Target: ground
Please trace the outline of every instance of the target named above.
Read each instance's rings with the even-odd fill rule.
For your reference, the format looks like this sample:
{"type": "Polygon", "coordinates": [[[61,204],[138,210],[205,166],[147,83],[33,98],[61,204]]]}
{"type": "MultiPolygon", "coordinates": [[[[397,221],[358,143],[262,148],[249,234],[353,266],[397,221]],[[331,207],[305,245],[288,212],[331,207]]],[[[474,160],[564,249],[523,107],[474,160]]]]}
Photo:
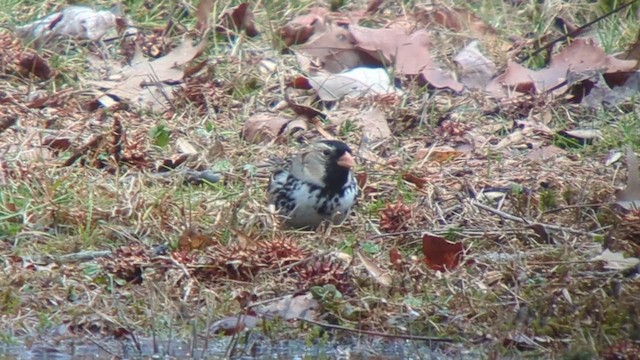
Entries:
{"type": "MultiPolygon", "coordinates": [[[[458,92],[399,77],[402,94],[319,102],[312,90],[291,89],[301,72],[293,52],[284,50],[279,29],[317,5],[332,6],[342,15],[367,8],[367,2],[254,1],[247,6],[254,15],[257,35],[238,29],[222,31],[230,23],[223,13],[240,3],[225,1],[212,3],[210,32],[195,24],[207,6],[190,3],[127,1],[118,9],[138,30],[139,35],[96,42],[67,40],[33,50],[36,44],[19,40],[14,28],[62,9],[65,3],[3,0],[0,15],[0,41],[5,52],[0,57],[0,341],[7,344],[45,344],[55,347],[77,338],[111,346],[120,341],[138,344],[144,339],[197,339],[199,347],[218,336],[260,332],[270,340],[301,339],[311,344],[348,342],[360,330],[372,342],[406,336],[440,339],[439,351],[458,355],[461,348],[478,348],[483,357],[638,358],[640,333],[637,268],[618,268],[601,256],[605,250],[630,258],[639,257],[640,215],[620,208],[616,192],[629,184],[627,148],[640,145],[639,106],[631,97],[614,107],[593,109],[557,93],[498,100],[482,91],[458,92]],[[362,191],[352,215],[340,226],[309,232],[281,229],[278,218],[267,206],[265,190],[273,160],[299,151],[311,140],[333,137],[350,144],[359,160],[355,172],[362,191]],[[96,104],[95,82],[132,60],[136,43],[146,57],[162,58],[182,43],[205,33],[204,51],[186,64],[194,69],[162,109],[143,109],[125,98],[108,108],[96,104]],[[265,139],[249,139],[245,132],[248,119],[265,113],[295,121],[302,130],[263,135],[265,139]],[[250,318],[262,314],[255,304],[279,303],[286,295],[307,295],[300,311],[270,310],[265,323],[253,328],[249,320],[229,326],[215,321],[242,314],[250,318]],[[374,108],[383,116],[392,134],[369,139],[357,115],[374,108]],[[595,139],[567,138],[561,130],[599,129],[595,139]],[[34,53],[46,61],[51,73],[41,74],[34,53]],[[449,240],[448,245],[426,246],[432,237],[449,240]],[[464,250],[464,256],[450,253],[449,246],[464,250]],[[324,116],[309,116],[309,111],[308,105],[324,116]]],[[[583,25],[616,6],[607,2],[506,2],[481,0],[440,4],[441,8],[463,8],[476,16],[469,26],[423,25],[431,36],[430,54],[442,68],[456,70],[452,57],[480,32],[482,52],[504,71],[516,43],[532,49],[562,34],[553,28],[559,17],[583,25]]],[[[622,52],[635,42],[638,26],[633,7],[596,22],[587,31],[609,55],[622,52]]],[[[360,24],[376,29],[416,11],[412,1],[385,1],[360,24]]],[[[522,63],[531,68],[544,67],[544,53],[522,63]]],[[[233,341],[225,352],[244,349],[233,341]]],[[[94,7],[106,10],[111,3],[98,3],[94,7]]]]}

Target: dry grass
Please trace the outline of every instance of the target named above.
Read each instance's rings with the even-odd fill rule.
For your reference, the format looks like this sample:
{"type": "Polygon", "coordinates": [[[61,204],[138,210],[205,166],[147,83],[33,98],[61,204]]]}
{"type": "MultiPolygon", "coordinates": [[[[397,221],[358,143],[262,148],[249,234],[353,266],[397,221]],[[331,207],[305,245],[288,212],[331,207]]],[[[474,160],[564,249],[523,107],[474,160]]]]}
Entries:
{"type": "MultiPolygon", "coordinates": [[[[237,294],[251,293],[257,302],[309,288],[296,272],[279,271],[283,263],[257,264],[251,245],[283,241],[288,252],[313,263],[313,254],[351,254],[360,249],[391,274],[394,286],[382,289],[356,261],[345,278],[328,278],[338,283],[345,299],[324,302],[325,321],[387,333],[448,337],[481,349],[488,356],[596,356],[615,344],[632,347],[640,338],[638,315],[640,284],[634,276],[604,269],[592,259],[604,244],[633,256],[635,229],[609,208],[615,190],[624,185],[624,170],[603,164],[609,150],[640,143],[637,104],[630,104],[631,110],[596,113],[553,99],[492,112],[496,105],[481,94],[456,95],[409,86],[403,99],[384,109],[395,136],[379,143],[363,142],[359,128],[325,125],[325,130],[352,144],[360,158],[357,172],[368,174],[367,187],[354,213],[344,225],[319,233],[278,231],[265,204],[266,159],[296,151],[301,141],[322,137],[315,129],[268,145],[249,145],[239,137],[244,119],[283,100],[284,82],[297,72],[291,55],[279,54],[271,48],[275,29],[297,14],[303,14],[314,2],[259,2],[254,9],[262,36],[234,42],[214,35],[205,55],[212,64],[173,102],[173,109],[160,115],[128,109],[87,111],[84,104],[91,99],[82,83],[96,75],[85,71],[83,59],[96,48],[80,46],[49,55],[57,76],[45,83],[14,73],[7,55],[3,58],[0,110],[3,119],[18,117],[16,125],[3,131],[0,140],[0,338],[8,343],[43,334],[49,343],[82,336],[150,337],[192,339],[194,330],[205,338],[207,323],[241,310],[237,294]],[[601,127],[606,138],[596,145],[566,149],[568,153],[547,161],[528,160],[526,142],[499,150],[494,146],[513,131],[513,120],[550,115],[549,127],[555,130],[582,125],[601,127]],[[408,234],[379,236],[379,215],[386,205],[400,200],[412,210],[406,229],[432,232],[466,244],[468,263],[444,274],[429,270],[417,259],[422,257],[419,236],[408,234]],[[69,139],[75,150],[98,134],[110,137],[116,120],[121,122],[129,153],[138,163],[117,164],[109,156],[108,141],[70,166],[60,166],[73,154],[73,150],[49,151],[40,146],[50,134],[69,139]],[[215,184],[187,185],[179,172],[160,175],[153,169],[177,153],[177,139],[185,139],[201,152],[183,166],[219,171],[223,180],[215,184]],[[453,160],[438,162],[416,158],[417,151],[437,145],[454,145],[473,141],[475,150],[453,160]],[[116,249],[120,257],[70,263],[59,256],[67,254],[116,249]],[[235,257],[256,268],[241,276],[223,266],[235,257]],[[169,145],[157,147],[149,133],[161,125],[169,131],[169,145]],[[408,262],[400,272],[389,261],[390,248],[397,247],[408,262]],[[181,242],[203,240],[209,249],[187,252],[181,242]],[[407,172],[428,180],[422,189],[402,179],[407,172]],[[266,60],[277,64],[275,73],[263,72],[259,64],[266,60]],[[44,107],[26,107],[38,96],[50,97],[44,107]],[[472,196],[492,189],[496,197],[472,196]],[[530,223],[549,225],[542,231],[530,223]],[[527,345],[524,336],[536,340],[527,345]]],[[[501,42],[510,35],[548,32],[557,13],[581,22],[591,19],[592,4],[528,2],[517,7],[493,1],[468,3],[470,9],[498,29],[501,42]]],[[[602,21],[594,31],[610,52],[622,50],[638,30],[632,19],[602,21]]],[[[162,27],[173,4],[158,2],[147,11],[136,1],[123,10],[146,27],[162,27]]],[[[434,57],[445,64],[468,39],[469,34],[434,32],[434,57]]],[[[270,338],[321,337],[319,329],[274,321],[265,327],[270,338]]],[[[57,3],[35,8],[24,2],[13,4],[25,9],[17,23],[54,11],[57,3]]],[[[391,4],[374,20],[382,22],[411,9],[410,3],[391,4]]],[[[24,49],[4,30],[0,39],[8,54],[18,54],[24,49]]],[[[527,139],[533,144],[559,144],[558,138],[534,132],[527,139]]],[[[498,44],[485,50],[499,64],[506,62],[498,44]]],[[[364,109],[372,105],[371,100],[351,102],[364,109]]],[[[167,41],[180,42],[180,30],[167,41]]],[[[105,45],[115,55],[118,43],[105,45]]],[[[361,9],[360,1],[347,6],[361,9]]]]}

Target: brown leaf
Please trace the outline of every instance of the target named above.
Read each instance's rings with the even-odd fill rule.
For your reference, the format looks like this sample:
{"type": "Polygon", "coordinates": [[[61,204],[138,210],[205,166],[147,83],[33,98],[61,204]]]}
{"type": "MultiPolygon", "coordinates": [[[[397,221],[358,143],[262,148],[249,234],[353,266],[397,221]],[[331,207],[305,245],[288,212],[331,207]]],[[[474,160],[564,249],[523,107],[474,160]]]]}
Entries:
{"type": "Polygon", "coordinates": [[[289,95],[286,91],[284,95],[285,96],[285,100],[287,104],[297,115],[310,119],[317,117],[324,119],[326,118],[326,115],[319,110],[312,107],[301,104],[296,103],[293,99],[291,99],[289,95]]]}
{"type": "Polygon", "coordinates": [[[419,149],[416,153],[416,159],[422,159],[428,156],[428,160],[440,163],[443,163],[456,158],[464,155],[464,153],[453,148],[445,145],[446,146],[441,146],[430,148],[419,149]]]}
{"type": "Polygon", "coordinates": [[[243,139],[250,143],[260,143],[267,142],[274,139],[283,132],[286,126],[292,119],[284,117],[278,114],[265,112],[254,114],[245,121],[241,135],[243,139]]]}
{"type": "Polygon", "coordinates": [[[196,30],[203,32],[207,30],[210,26],[210,19],[214,6],[214,0],[200,0],[200,1],[197,7],[196,14],[196,30]]]}
{"type": "Polygon", "coordinates": [[[42,145],[47,147],[52,150],[68,150],[71,146],[71,142],[70,138],[61,137],[55,136],[46,136],[42,141],[42,145]]]}
{"type": "Polygon", "coordinates": [[[197,249],[203,249],[217,243],[214,239],[209,236],[196,231],[192,229],[186,229],[181,235],[178,240],[178,246],[179,250],[185,251],[189,251],[197,249]]]}
{"type": "Polygon", "coordinates": [[[369,0],[367,7],[365,11],[366,14],[372,14],[376,12],[384,1],[385,0],[369,0]]]}
{"type": "Polygon", "coordinates": [[[402,272],[403,270],[403,266],[404,260],[398,249],[394,246],[390,251],[389,255],[391,263],[398,272],[402,272]]]}
{"type": "Polygon", "coordinates": [[[356,48],[367,53],[370,57],[381,60],[384,65],[393,65],[396,73],[409,76],[417,76],[437,88],[448,88],[458,92],[463,90],[463,85],[455,80],[447,73],[439,69],[430,56],[430,38],[426,31],[420,30],[407,34],[405,30],[397,27],[393,28],[373,29],[354,25],[349,27],[350,34],[355,42],[356,48]]]}
{"type": "Polygon", "coordinates": [[[464,257],[465,248],[462,243],[452,243],[440,237],[425,234],[423,237],[423,253],[425,257],[425,262],[429,268],[438,271],[453,270],[460,264],[464,257]]]}
{"type": "Polygon", "coordinates": [[[98,88],[104,89],[104,91],[96,91],[101,95],[97,100],[106,107],[120,103],[113,100],[124,101],[129,101],[142,107],[160,111],[165,110],[169,105],[169,101],[173,96],[176,87],[181,86],[185,73],[181,68],[201,54],[206,44],[204,40],[194,45],[192,39],[188,37],[179,46],[163,57],[150,61],[144,60],[124,68],[119,72],[111,68],[113,74],[109,80],[87,82],[98,88]],[[177,82],[180,85],[174,86],[177,82]]]}
{"type": "Polygon", "coordinates": [[[443,7],[431,10],[416,8],[415,16],[419,23],[428,25],[436,24],[453,31],[460,32],[468,30],[477,38],[490,37],[495,37],[497,31],[474,14],[469,9],[459,8],[443,7]]]}
{"type": "Polygon", "coordinates": [[[28,52],[23,54],[20,58],[19,63],[23,70],[36,76],[42,80],[46,80],[50,79],[53,73],[47,61],[39,55],[35,53],[28,52]]]}
{"type": "Polygon", "coordinates": [[[519,64],[510,61],[504,73],[498,76],[488,84],[486,90],[494,96],[499,97],[508,97],[512,92],[521,93],[539,93],[550,91],[564,93],[570,78],[592,77],[599,72],[608,75],[631,72],[636,66],[636,60],[621,60],[606,54],[594,39],[579,38],[552,57],[549,67],[538,71],[528,69],[519,64]]]}
{"type": "Polygon", "coordinates": [[[355,49],[353,37],[349,30],[329,23],[324,31],[320,32],[316,31],[312,37],[306,42],[293,48],[294,51],[309,57],[319,58],[322,68],[332,73],[339,73],[345,70],[354,68],[364,64],[370,63],[367,55],[355,49]]]}
{"type": "Polygon", "coordinates": [[[294,19],[281,28],[278,32],[278,34],[282,39],[286,47],[298,44],[303,44],[317,31],[321,32],[325,30],[324,21],[324,17],[328,12],[327,10],[320,8],[313,8],[309,14],[299,16],[294,19]]]}
{"type": "Polygon", "coordinates": [[[419,189],[425,188],[424,187],[428,181],[424,178],[418,177],[417,175],[410,173],[405,173],[402,175],[402,179],[409,182],[413,184],[419,189]]]}
{"type": "Polygon", "coordinates": [[[366,172],[360,172],[355,175],[357,184],[360,189],[364,189],[367,183],[368,176],[366,172]]]}
{"type": "Polygon", "coordinates": [[[366,136],[371,141],[376,141],[386,139],[392,135],[391,130],[387,122],[385,114],[377,108],[373,108],[366,112],[360,112],[360,115],[356,118],[356,122],[361,128],[364,136],[366,136]]]}
{"type": "Polygon", "coordinates": [[[358,257],[365,267],[367,271],[375,281],[382,285],[386,287],[391,286],[392,280],[388,273],[382,269],[370,259],[359,251],[355,251],[358,257]]]}
{"type": "Polygon", "coordinates": [[[563,149],[559,148],[553,145],[549,145],[547,146],[543,146],[539,148],[535,149],[531,151],[527,154],[526,159],[534,161],[546,161],[568,153],[563,149]]]}
{"type": "Polygon", "coordinates": [[[255,27],[254,16],[253,12],[249,8],[249,2],[244,2],[237,6],[229,9],[223,13],[222,30],[225,33],[227,28],[237,32],[244,30],[246,35],[250,37],[257,36],[259,33],[255,27]]]}

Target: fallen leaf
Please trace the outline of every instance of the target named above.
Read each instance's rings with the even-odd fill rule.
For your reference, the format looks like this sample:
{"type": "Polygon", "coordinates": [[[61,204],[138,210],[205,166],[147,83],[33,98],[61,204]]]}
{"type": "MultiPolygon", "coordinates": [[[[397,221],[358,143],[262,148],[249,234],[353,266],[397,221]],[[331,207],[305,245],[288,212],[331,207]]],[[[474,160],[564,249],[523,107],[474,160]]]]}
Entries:
{"type": "Polygon", "coordinates": [[[392,280],[389,274],[378,266],[370,259],[359,251],[356,251],[358,257],[368,272],[375,281],[384,286],[387,287],[391,286],[392,280]]]}
{"type": "Polygon", "coordinates": [[[389,127],[385,114],[377,108],[372,108],[371,110],[364,112],[360,112],[360,115],[355,120],[356,124],[361,127],[363,135],[367,137],[371,141],[376,141],[388,138],[392,135],[391,130],[389,127]]]}
{"type": "Polygon", "coordinates": [[[35,53],[30,52],[26,52],[20,56],[19,64],[23,70],[36,76],[42,80],[47,80],[51,78],[53,73],[47,61],[39,55],[35,53]]]}
{"type": "Polygon", "coordinates": [[[364,54],[355,49],[353,35],[346,29],[336,25],[328,24],[322,32],[315,32],[313,36],[304,43],[291,48],[297,53],[305,56],[319,59],[321,64],[322,68],[331,73],[339,73],[343,71],[365,65],[371,65],[371,62],[366,59],[364,54]]]}
{"type": "Polygon", "coordinates": [[[454,91],[458,92],[463,90],[463,85],[455,80],[447,73],[439,68],[432,59],[430,53],[430,38],[426,31],[420,30],[407,34],[403,28],[395,28],[372,29],[359,26],[350,26],[349,30],[357,49],[364,51],[371,57],[380,60],[383,64],[393,66],[396,74],[420,77],[424,81],[437,88],[448,88],[454,91]]]}
{"type": "Polygon", "coordinates": [[[312,320],[316,318],[318,309],[320,308],[320,305],[316,299],[314,299],[311,293],[304,293],[306,294],[294,295],[287,295],[276,301],[263,306],[253,307],[256,313],[267,318],[279,317],[285,320],[305,319],[312,320]]]}
{"type": "Polygon", "coordinates": [[[496,65],[482,54],[479,49],[479,41],[474,41],[469,44],[454,57],[454,61],[458,66],[458,74],[462,83],[469,89],[484,89],[489,83],[496,73],[496,65]]]}
{"type": "Polygon", "coordinates": [[[404,260],[398,249],[395,246],[390,250],[389,255],[391,263],[398,272],[402,272],[403,270],[403,266],[404,260]]]}
{"type": "Polygon", "coordinates": [[[214,239],[209,236],[196,231],[192,229],[186,229],[180,236],[178,240],[178,247],[180,250],[189,251],[197,249],[203,249],[216,243],[214,239]]]}
{"type": "Polygon", "coordinates": [[[527,154],[526,159],[534,161],[544,161],[549,160],[561,155],[566,155],[567,151],[556,146],[552,145],[546,145],[548,146],[543,146],[535,149],[531,151],[527,154]]]}
{"type": "Polygon", "coordinates": [[[627,210],[640,209],[640,171],[638,167],[638,162],[637,157],[631,147],[628,147],[627,152],[627,159],[626,159],[628,171],[627,180],[627,185],[625,189],[616,193],[616,203],[627,210]]]}
{"type": "Polygon", "coordinates": [[[211,15],[214,9],[214,0],[200,0],[197,7],[196,12],[196,29],[204,33],[210,26],[210,21],[211,15]]]}
{"type": "Polygon", "coordinates": [[[593,258],[592,260],[597,261],[604,261],[604,268],[610,270],[617,270],[622,271],[630,269],[636,267],[640,263],[640,259],[632,257],[624,257],[624,254],[621,252],[612,252],[607,248],[603,253],[593,258]]]}
{"type": "Polygon", "coordinates": [[[425,257],[425,262],[429,268],[438,271],[453,270],[460,264],[464,257],[465,249],[462,243],[452,243],[440,237],[425,234],[423,237],[423,253],[425,257]]]}
{"type": "Polygon", "coordinates": [[[402,175],[402,179],[413,184],[419,189],[425,188],[424,187],[428,181],[424,178],[418,177],[417,175],[410,173],[405,173],[402,175]]]}
{"type": "Polygon", "coordinates": [[[97,11],[87,7],[81,6],[69,6],[60,12],[52,14],[44,18],[27,25],[21,26],[16,29],[16,34],[21,37],[33,39],[38,44],[57,37],[65,36],[96,41],[103,37],[109,30],[116,27],[118,19],[116,15],[109,11],[97,11]]]}
{"type": "Polygon", "coordinates": [[[177,142],[176,140],[176,145],[179,151],[184,154],[191,155],[196,155],[199,153],[196,149],[187,139],[183,138],[178,138],[177,142]]]}
{"type": "Polygon", "coordinates": [[[419,160],[427,158],[427,160],[434,161],[434,162],[443,163],[464,155],[464,152],[456,150],[452,147],[444,145],[446,146],[439,146],[431,148],[427,148],[419,149],[416,153],[416,159],[419,160]]]}
{"type": "Polygon", "coordinates": [[[254,16],[253,12],[249,8],[249,3],[245,2],[225,11],[222,15],[223,19],[220,26],[216,27],[219,32],[226,33],[228,28],[237,32],[244,30],[246,35],[250,37],[257,36],[259,33],[255,27],[254,16]]]}
{"type": "Polygon", "coordinates": [[[290,122],[291,118],[286,118],[278,114],[264,112],[262,113],[258,113],[251,116],[244,122],[242,133],[242,138],[251,143],[263,143],[272,140],[284,131],[286,124],[290,122]]]}
{"type": "Polygon", "coordinates": [[[515,93],[541,93],[549,91],[564,93],[570,78],[576,78],[582,80],[593,77],[599,73],[608,74],[624,73],[633,71],[637,62],[633,60],[621,60],[606,54],[593,38],[579,38],[552,57],[549,67],[538,71],[531,70],[513,61],[509,61],[506,70],[487,85],[486,91],[499,98],[511,96],[515,93]]]}
{"type": "Polygon", "coordinates": [[[414,16],[419,22],[428,26],[435,24],[454,31],[459,32],[469,30],[476,38],[491,37],[495,37],[497,31],[469,10],[462,8],[442,7],[431,9],[424,9],[417,7],[414,16]]]}
{"type": "Polygon", "coordinates": [[[317,91],[319,97],[325,101],[335,101],[347,96],[356,97],[370,95],[401,94],[400,90],[395,88],[385,68],[376,68],[359,67],[337,74],[326,73],[321,75],[309,76],[308,81],[312,88],[317,91]]]}
{"type": "Polygon", "coordinates": [[[582,146],[590,144],[595,140],[599,140],[603,139],[603,135],[601,131],[597,129],[575,129],[573,130],[563,130],[558,132],[558,135],[575,140],[582,146]]]}
{"type": "Polygon", "coordinates": [[[88,83],[104,90],[95,92],[102,94],[97,101],[106,106],[115,100],[128,100],[141,107],[159,111],[167,108],[176,88],[183,86],[184,70],[178,68],[188,63],[201,54],[204,49],[205,44],[204,40],[194,45],[192,39],[187,38],[179,46],[163,57],[151,61],[145,60],[124,68],[104,81],[89,81],[88,83]]]}

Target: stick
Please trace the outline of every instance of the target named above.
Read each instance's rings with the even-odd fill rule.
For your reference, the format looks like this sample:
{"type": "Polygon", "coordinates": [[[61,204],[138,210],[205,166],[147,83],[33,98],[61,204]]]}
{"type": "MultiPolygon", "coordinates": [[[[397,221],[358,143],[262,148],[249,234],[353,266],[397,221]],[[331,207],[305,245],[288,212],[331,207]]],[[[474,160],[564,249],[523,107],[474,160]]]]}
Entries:
{"type": "Polygon", "coordinates": [[[523,218],[512,215],[501,211],[492,207],[473,201],[471,204],[481,209],[483,209],[493,213],[505,219],[527,224],[527,225],[532,226],[538,225],[548,229],[559,231],[565,231],[576,234],[581,235],[585,235],[593,237],[600,235],[600,234],[593,232],[587,232],[564,227],[555,225],[541,223],[535,222],[531,222],[523,218]]]}

